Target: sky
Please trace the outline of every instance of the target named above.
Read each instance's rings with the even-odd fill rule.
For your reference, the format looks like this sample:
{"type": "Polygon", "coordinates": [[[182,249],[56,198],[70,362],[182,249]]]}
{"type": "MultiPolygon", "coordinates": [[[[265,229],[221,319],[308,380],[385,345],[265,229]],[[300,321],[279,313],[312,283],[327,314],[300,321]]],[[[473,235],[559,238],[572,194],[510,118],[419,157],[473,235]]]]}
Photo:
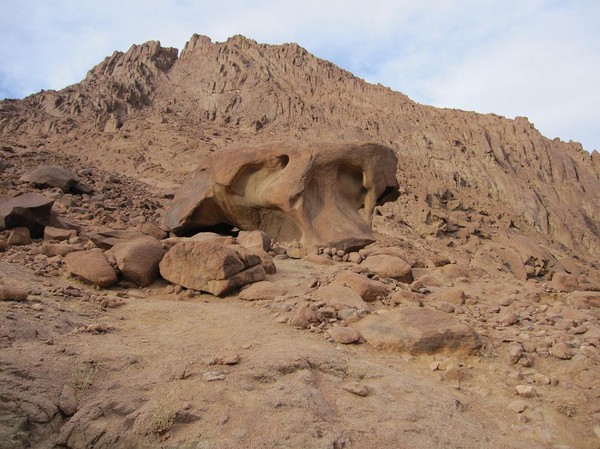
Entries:
{"type": "Polygon", "coordinates": [[[89,69],[117,50],[125,51],[133,44],[159,39],[162,45],[181,49],[194,33],[206,35],[219,42],[238,33],[266,44],[295,42],[320,58],[326,59],[372,83],[381,83],[423,104],[497,114],[512,118],[525,115],[547,137],[581,142],[587,151],[600,150],[600,0],[369,0],[230,0],[226,2],[199,0],[0,0],[0,98],[22,98],[43,89],[60,89],[83,79],[89,69]]]}

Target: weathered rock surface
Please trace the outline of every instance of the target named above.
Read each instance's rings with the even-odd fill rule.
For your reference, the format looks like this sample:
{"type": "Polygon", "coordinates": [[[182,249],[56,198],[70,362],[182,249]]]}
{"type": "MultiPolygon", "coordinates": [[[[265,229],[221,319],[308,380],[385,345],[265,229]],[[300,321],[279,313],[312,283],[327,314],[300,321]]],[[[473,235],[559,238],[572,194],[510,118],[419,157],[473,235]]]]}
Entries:
{"type": "Polygon", "coordinates": [[[394,309],[381,315],[371,315],[359,322],[356,326],[365,340],[375,348],[420,354],[431,354],[441,352],[460,352],[471,353],[479,347],[479,340],[472,328],[443,312],[426,308],[407,307],[407,308],[394,309]]]}
{"type": "Polygon", "coordinates": [[[115,258],[118,268],[125,279],[143,287],[150,285],[155,280],[159,273],[159,264],[165,253],[159,241],[152,237],[148,236],[127,242],[118,243],[112,247],[111,251],[115,258]]]}
{"type": "Polygon", "coordinates": [[[371,215],[375,206],[393,198],[398,188],[396,177],[396,157],[391,149],[377,144],[350,144],[279,142],[258,146],[233,147],[213,155],[196,170],[190,180],[178,191],[166,216],[166,226],[178,234],[193,233],[203,228],[230,225],[246,230],[260,229],[277,241],[297,241],[307,246],[332,246],[346,250],[359,248],[374,241],[370,225],[371,215]]]}
{"type": "Polygon", "coordinates": [[[228,247],[218,243],[207,241],[183,241],[173,246],[166,254],[160,263],[160,273],[162,277],[171,282],[187,288],[207,292],[217,296],[222,296],[244,285],[265,279],[265,273],[259,257],[244,251],[242,247],[228,247]]]}
{"type": "Polygon", "coordinates": [[[67,268],[71,273],[87,281],[104,288],[110,287],[118,281],[117,275],[114,269],[111,265],[101,249],[95,249],[92,250],[72,252],[66,255],[64,261],[67,268]]]}
{"type": "Polygon", "coordinates": [[[32,236],[37,238],[43,236],[44,227],[48,224],[51,216],[51,211],[54,200],[35,193],[25,193],[0,203],[0,230],[18,227],[27,227],[30,231],[32,236]]]}

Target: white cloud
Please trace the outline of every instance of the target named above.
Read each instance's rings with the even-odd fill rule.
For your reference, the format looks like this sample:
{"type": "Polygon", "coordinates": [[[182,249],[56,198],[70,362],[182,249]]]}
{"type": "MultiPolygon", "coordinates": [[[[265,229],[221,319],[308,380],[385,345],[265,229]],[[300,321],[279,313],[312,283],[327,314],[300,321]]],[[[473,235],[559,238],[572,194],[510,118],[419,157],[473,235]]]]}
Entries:
{"type": "Polygon", "coordinates": [[[4,0],[0,24],[0,96],[20,97],[41,89],[58,89],[82,79],[91,67],[116,50],[126,50],[131,44],[159,39],[163,45],[181,48],[193,33],[209,35],[213,40],[222,41],[234,34],[243,34],[260,42],[274,43],[297,42],[318,56],[329,60],[372,82],[380,82],[405,93],[420,102],[512,116],[525,114],[547,135],[582,141],[587,149],[600,147],[599,85],[595,79],[600,67],[600,33],[596,25],[600,17],[600,4],[595,0],[530,0],[526,1],[494,0],[374,0],[367,2],[356,0],[307,0],[300,2],[289,0],[232,0],[226,3],[186,0],[105,0],[101,2],[66,0],[4,0]]]}

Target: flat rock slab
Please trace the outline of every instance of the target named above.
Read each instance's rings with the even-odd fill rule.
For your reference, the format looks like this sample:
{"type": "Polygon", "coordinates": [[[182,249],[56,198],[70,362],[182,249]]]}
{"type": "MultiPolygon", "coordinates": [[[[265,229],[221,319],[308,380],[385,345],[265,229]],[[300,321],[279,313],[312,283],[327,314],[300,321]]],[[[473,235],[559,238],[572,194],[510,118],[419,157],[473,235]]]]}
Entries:
{"type": "Polygon", "coordinates": [[[369,344],[378,349],[399,351],[414,354],[432,354],[440,352],[460,352],[471,353],[479,347],[479,338],[472,328],[443,312],[427,308],[413,307],[392,310],[386,314],[368,316],[356,325],[362,336],[369,344]]]}

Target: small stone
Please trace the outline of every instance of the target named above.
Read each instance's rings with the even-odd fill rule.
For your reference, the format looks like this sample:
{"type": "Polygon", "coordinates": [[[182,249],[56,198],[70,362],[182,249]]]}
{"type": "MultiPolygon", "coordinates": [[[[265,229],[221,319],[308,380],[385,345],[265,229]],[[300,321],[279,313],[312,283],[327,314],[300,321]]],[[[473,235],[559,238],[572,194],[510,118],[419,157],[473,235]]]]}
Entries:
{"type": "Polygon", "coordinates": [[[9,246],[18,246],[27,245],[31,244],[31,237],[29,229],[24,227],[19,227],[13,229],[9,234],[7,242],[9,246]]]}
{"type": "Polygon", "coordinates": [[[508,409],[513,411],[516,413],[521,413],[526,410],[528,406],[526,402],[522,400],[515,400],[508,404],[508,409]]]}
{"type": "Polygon", "coordinates": [[[232,352],[234,353],[227,353],[219,355],[215,360],[215,364],[222,365],[235,365],[240,362],[241,358],[239,354],[232,352]]]}
{"type": "Polygon", "coordinates": [[[218,371],[208,371],[210,372],[205,372],[202,377],[203,379],[204,380],[208,382],[225,380],[225,376],[222,372],[218,371]]]}
{"type": "Polygon", "coordinates": [[[519,321],[519,317],[515,312],[509,311],[502,316],[498,319],[498,321],[501,325],[506,326],[510,326],[515,324],[519,321]]]}
{"type": "Polygon", "coordinates": [[[447,367],[445,372],[442,374],[442,378],[445,380],[459,381],[463,378],[463,373],[459,366],[453,365],[452,365],[447,367]]]}
{"type": "Polygon", "coordinates": [[[363,397],[369,396],[371,393],[371,389],[367,386],[363,384],[357,382],[353,382],[343,386],[342,388],[347,391],[358,396],[363,397]]]}
{"type": "Polygon", "coordinates": [[[574,350],[563,342],[558,342],[550,348],[550,354],[558,359],[567,360],[571,359],[574,355],[574,350]]]}
{"type": "Polygon", "coordinates": [[[580,348],[580,352],[587,357],[591,358],[597,361],[600,361],[600,352],[596,349],[591,346],[582,345],[580,348]]]}
{"type": "Polygon", "coordinates": [[[514,388],[519,396],[528,397],[533,397],[537,396],[537,391],[533,386],[527,385],[518,385],[514,388]]]}
{"type": "Polygon", "coordinates": [[[440,299],[450,304],[457,305],[463,305],[465,302],[465,292],[461,289],[450,289],[445,291],[440,295],[440,299]]]}
{"type": "Polygon", "coordinates": [[[329,334],[334,341],[338,343],[345,344],[351,344],[359,341],[361,337],[360,333],[355,329],[347,327],[333,327],[329,330],[329,334]]]}
{"type": "Polygon", "coordinates": [[[59,408],[61,412],[68,416],[71,416],[75,414],[78,408],[75,388],[70,384],[64,384],[59,400],[59,408]]]}
{"type": "Polygon", "coordinates": [[[518,343],[514,343],[509,346],[510,363],[511,362],[512,364],[516,364],[523,355],[524,351],[524,349],[522,345],[518,343]]]}
{"type": "Polygon", "coordinates": [[[307,255],[305,248],[291,247],[286,249],[286,253],[289,258],[296,259],[301,259],[307,255]]]}
{"type": "Polygon", "coordinates": [[[297,309],[296,312],[290,321],[290,323],[294,326],[302,328],[306,328],[310,327],[311,323],[315,323],[319,321],[318,320],[317,312],[308,307],[304,306],[297,309]]]}

